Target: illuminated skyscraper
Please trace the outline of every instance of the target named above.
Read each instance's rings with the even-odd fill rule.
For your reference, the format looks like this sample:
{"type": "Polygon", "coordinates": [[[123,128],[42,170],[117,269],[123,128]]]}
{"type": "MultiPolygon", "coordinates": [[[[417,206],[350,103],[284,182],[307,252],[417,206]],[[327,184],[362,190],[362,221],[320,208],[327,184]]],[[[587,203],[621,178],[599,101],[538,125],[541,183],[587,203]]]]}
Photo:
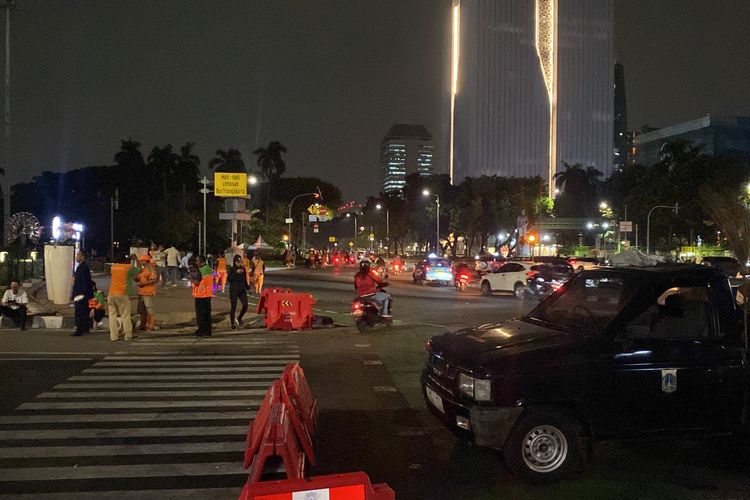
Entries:
{"type": "Polygon", "coordinates": [[[434,146],[432,134],[422,125],[393,124],[381,143],[381,156],[382,188],[384,192],[401,191],[405,185],[405,179],[408,174],[415,173],[426,176],[431,175],[433,171],[434,146]]]}
{"type": "Polygon", "coordinates": [[[593,166],[607,174],[612,171],[613,133],[613,0],[452,0],[449,172],[455,184],[469,176],[492,175],[520,177],[541,176],[548,181],[550,195],[554,192],[553,177],[564,163],[593,166]]]}

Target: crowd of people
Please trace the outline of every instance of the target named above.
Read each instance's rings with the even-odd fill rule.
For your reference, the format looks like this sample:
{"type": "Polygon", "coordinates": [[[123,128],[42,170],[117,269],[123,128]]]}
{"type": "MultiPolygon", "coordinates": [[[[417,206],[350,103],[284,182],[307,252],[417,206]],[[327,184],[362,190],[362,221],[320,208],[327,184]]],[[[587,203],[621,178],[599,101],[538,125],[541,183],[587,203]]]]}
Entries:
{"type": "MultiPolygon", "coordinates": [[[[262,291],[266,264],[258,253],[233,254],[231,266],[227,267],[226,256],[193,256],[192,252],[178,250],[175,246],[153,245],[146,251],[136,251],[122,256],[111,265],[109,289],[106,294],[94,282],[85,252],[76,252],[71,297],[74,309],[75,329],[72,336],[82,336],[95,327],[104,327],[104,316],[108,315],[110,340],[117,341],[122,336],[126,341],[135,338],[134,330],[151,331],[157,329],[155,307],[158,288],[177,287],[182,283],[192,289],[197,325],[196,336],[211,336],[211,300],[215,292],[224,294],[229,284],[230,322],[233,329],[240,328],[248,306],[248,292],[260,295],[262,291]],[[131,317],[133,305],[130,298],[137,299],[135,305],[138,321],[134,326],[131,317]],[[238,303],[242,307],[236,315],[238,303]]],[[[26,330],[28,297],[18,281],[12,281],[3,296],[0,306],[0,315],[8,317],[22,330],[26,330]]]]}

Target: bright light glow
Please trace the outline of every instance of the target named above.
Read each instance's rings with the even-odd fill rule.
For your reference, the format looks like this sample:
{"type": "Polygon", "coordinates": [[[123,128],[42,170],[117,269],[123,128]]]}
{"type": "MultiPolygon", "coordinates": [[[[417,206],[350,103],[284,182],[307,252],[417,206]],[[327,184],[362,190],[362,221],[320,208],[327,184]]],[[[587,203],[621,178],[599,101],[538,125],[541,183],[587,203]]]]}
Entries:
{"type": "Polygon", "coordinates": [[[608,229],[610,227],[609,223],[606,222],[602,224],[602,226],[604,229],[608,229]]]}
{"type": "Polygon", "coordinates": [[[601,208],[599,209],[605,210],[609,207],[608,206],[607,202],[603,202],[605,201],[601,202],[599,206],[601,208]]]}
{"type": "Polygon", "coordinates": [[[53,239],[58,240],[60,239],[61,235],[61,228],[62,222],[60,217],[56,215],[53,219],[52,224],[52,235],[53,239]]]}
{"type": "Polygon", "coordinates": [[[423,196],[429,196],[431,194],[429,190],[425,189],[422,192],[423,196]]]}
{"type": "Polygon", "coordinates": [[[348,212],[346,215],[347,218],[350,218],[351,216],[350,212],[349,214],[348,212]]]}
{"type": "Polygon", "coordinates": [[[381,210],[382,209],[382,205],[378,203],[375,208],[378,210],[381,210]]]}
{"type": "Polygon", "coordinates": [[[532,234],[528,236],[528,240],[530,243],[534,243],[536,240],[536,236],[533,234],[532,234]]]}
{"type": "Polygon", "coordinates": [[[454,155],[455,133],[455,104],[458,87],[458,78],[460,55],[460,0],[454,0],[452,11],[452,51],[451,74],[450,133],[449,162],[449,177],[452,185],[454,182],[454,155]]]}
{"type": "Polygon", "coordinates": [[[549,234],[544,234],[542,237],[542,241],[547,242],[549,242],[551,238],[549,234]]]}
{"type": "Polygon", "coordinates": [[[549,123],[549,147],[548,196],[553,197],[555,193],[553,186],[554,178],[557,168],[557,62],[558,55],[557,46],[557,27],[558,17],[557,0],[536,0],[535,22],[536,30],[536,47],[543,78],[547,88],[550,106],[549,123]]]}
{"type": "Polygon", "coordinates": [[[81,240],[81,236],[84,230],[84,226],[80,223],[73,223],[72,222],[71,227],[75,232],[72,237],[74,240],[79,241],[81,240]]]}
{"type": "Polygon", "coordinates": [[[746,188],[748,193],[749,195],[750,193],[750,184],[749,182],[746,188]]]}
{"type": "Polygon", "coordinates": [[[594,224],[592,222],[588,222],[586,225],[587,229],[591,230],[592,228],[593,230],[594,224]]]}
{"type": "Polygon", "coordinates": [[[254,175],[249,175],[247,180],[249,185],[256,185],[258,182],[258,178],[254,175]]]}
{"type": "Polygon", "coordinates": [[[559,188],[555,188],[554,190],[554,194],[560,194],[560,190],[559,188]]]}
{"type": "Polygon", "coordinates": [[[430,253],[428,256],[428,258],[437,258],[437,255],[434,253],[430,253]]]}
{"type": "Polygon", "coordinates": [[[4,263],[7,257],[8,253],[7,251],[3,251],[1,252],[0,253],[0,263],[4,263]]]}

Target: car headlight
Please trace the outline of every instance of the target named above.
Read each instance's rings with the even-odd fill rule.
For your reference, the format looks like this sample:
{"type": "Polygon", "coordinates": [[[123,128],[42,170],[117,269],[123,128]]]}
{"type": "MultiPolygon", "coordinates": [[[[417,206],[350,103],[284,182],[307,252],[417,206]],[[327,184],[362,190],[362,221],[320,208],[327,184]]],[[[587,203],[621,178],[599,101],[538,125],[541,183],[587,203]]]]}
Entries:
{"type": "Polygon", "coordinates": [[[477,401],[491,401],[491,379],[476,379],[466,374],[460,373],[459,376],[459,391],[465,395],[474,399],[477,401]]]}

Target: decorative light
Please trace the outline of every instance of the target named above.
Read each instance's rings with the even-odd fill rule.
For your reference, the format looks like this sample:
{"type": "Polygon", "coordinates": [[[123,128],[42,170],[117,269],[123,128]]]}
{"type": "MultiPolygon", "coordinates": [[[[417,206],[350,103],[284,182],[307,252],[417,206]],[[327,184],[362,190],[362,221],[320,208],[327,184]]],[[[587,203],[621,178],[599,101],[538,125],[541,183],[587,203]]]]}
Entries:
{"type": "Polygon", "coordinates": [[[588,222],[586,225],[586,228],[590,230],[594,228],[594,224],[592,222],[588,222]]]}
{"type": "Polygon", "coordinates": [[[554,193],[553,182],[557,167],[557,105],[557,24],[558,0],[536,0],[536,23],[536,47],[543,77],[548,93],[550,109],[549,120],[549,149],[548,186],[549,196],[553,197],[554,193]]]}
{"type": "Polygon", "coordinates": [[[60,217],[59,216],[55,216],[52,221],[52,235],[53,239],[58,240],[60,239],[61,235],[61,230],[62,222],[60,217]]]}

